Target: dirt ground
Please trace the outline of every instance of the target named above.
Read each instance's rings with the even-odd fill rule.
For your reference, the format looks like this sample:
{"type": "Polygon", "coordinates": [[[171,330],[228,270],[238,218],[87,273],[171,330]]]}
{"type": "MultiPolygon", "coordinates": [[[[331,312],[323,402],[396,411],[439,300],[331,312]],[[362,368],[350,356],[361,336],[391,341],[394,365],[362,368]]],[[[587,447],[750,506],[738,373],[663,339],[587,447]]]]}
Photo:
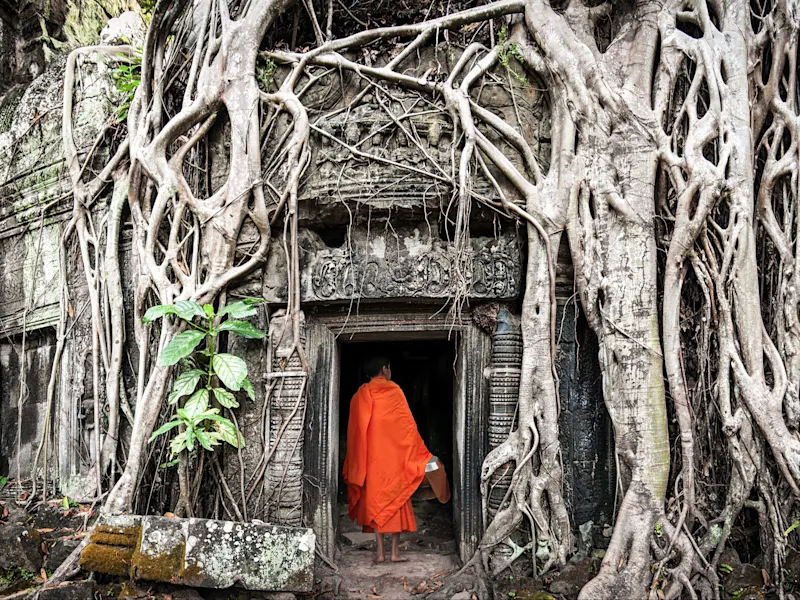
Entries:
{"type": "Polygon", "coordinates": [[[391,536],[385,536],[386,562],[377,565],[373,561],[375,554],[375,534],[365,534],[349,519],[345,505],[340,506],[340,539],[342,546],[341,556],[337,562],[341,579],[338,598],[357,599],[374,599],[378,597],[389,599],[409,598],[413,595],[426,594],[442,586],[447,577],[458,570],[461,564],[456,552],[452,515],[452,503],[442,505],[434,500],[413,500],[414,510],[418,528],[417,532],[401,535],[400,555],[409,559],[406,563],[392,563],[388,561],[391,541],[391,536]]]}

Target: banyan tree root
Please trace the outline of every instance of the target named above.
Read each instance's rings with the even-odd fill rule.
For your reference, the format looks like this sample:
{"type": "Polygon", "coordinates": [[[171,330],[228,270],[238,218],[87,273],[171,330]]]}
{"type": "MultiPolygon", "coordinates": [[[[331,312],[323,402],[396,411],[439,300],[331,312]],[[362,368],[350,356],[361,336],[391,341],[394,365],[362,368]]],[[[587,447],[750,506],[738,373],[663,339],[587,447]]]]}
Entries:
{"type": "MultiPolygon", "coordinates": [[[[147,356],[152,343],[161,349],[179,330],[167,320],[155,332],[140,324],[147,305],[189,299],[212,304],[223,301],[226,288],[265,264],[274,224],[283,216],[290,316],[299,316],[298,194],[310,161],[310,133],[323,136],[351,159],[388,164],[451,188],[456,252],[453,307],[459,308],[468,291],[470,206],[477,201],[526,226],[528,255],[522,309],[523,356],[517,420],[507,440],[487,455],[480,476],[485,488],[497,469],[513,464],[511,487],[467,567],[482,578],[508,567],[492,549],[510,544],[513,558],[527,557],[537,575],[566,560],[575,549],[562,489],[555,323],[555,259],[566,232],[581,309],[599,341],[603,395],[614,429],[620,495],[613,536],[598,576],[583,589],[581,598],[717,596],[716,565],[742,509],[748,502],[766,516],[773,533],[786,524],[800,485],[800,399],[800,326],[798,322],[798,110],[797,63],[800,13],[790,0],[681,0],[601,3],[500,0],[416,23],[369,29],[337,38],[331,34],[336,6],[328,3],[326,20],[318,19],[312,3],[302,4],[316,41],[302,53],[263,47],[291,0],[160,2],[155,7],[143,49],[140,84],[128,115],[126,142],[95,184],[76,173],[76,226],[83,255],[98,243],[88,223],[87,201],[124,160],[136,258],[135,339],[139,348],[138,385],[128,460],[104,507],[112,513],[131,509],[147,441],[157,421],[172,373],[147,356]],[[427,108],[452,120],[452,164],[442,164],[419,145],[408,114],[391,115],[392,125],[422,150],[426,162],[406,165],[328,132],[320,124],[372,94],[382,107],[397,88],[417,94],[427,108]],[[498,117],[479,92],[486,81],[506,87],[515,103],[513,72],[537,80],[551,110],[550,156],[536,156],[519,122],[498,117]],[[332,73],[360,79],[362,90],[333,112],[305,105],[306,93],[332,73]],[[464,48],[449,72],[414,72],[419,51],[444,39],[464,48]],[[230,151],[223,180],[214,184],[197,166],[208,161],[208,136],[224,120],[230,151]],[[259,86],[256,74],[259,59],[281,64],[281,79],[270,92],[259,86]],[[723,499],[698,485],[698,471],[727,488],[723,499]],[[395,45],[386,64],[372,61],[372,49],[395,45]],[[244,230],[256,233],[247,254],[236,251],[244,230]],[[491,199],[475,191],[479,177],[494,190],[491,199]],[[522,547],[510,539],[521,528],[531,541],[522,547]],[[675,416],[677,438],[670,440],[668,412],[675,416]],[[485,32],[500,24],[510,33],[501,37],[485,32]]],[[[783,538],[764,535],[774,578],[780,583],[783,538]]],[[[98,345],[106,377],[118,373],[113,351],[98,345]]],[[[119,380],[106,383],[107,393],[119,397],[119,380]]],[[[107,245],[105,259],[115,263],[119,256],[107,245]]],[[[118,232],[105,237],[115,246],[118,232]]]]}

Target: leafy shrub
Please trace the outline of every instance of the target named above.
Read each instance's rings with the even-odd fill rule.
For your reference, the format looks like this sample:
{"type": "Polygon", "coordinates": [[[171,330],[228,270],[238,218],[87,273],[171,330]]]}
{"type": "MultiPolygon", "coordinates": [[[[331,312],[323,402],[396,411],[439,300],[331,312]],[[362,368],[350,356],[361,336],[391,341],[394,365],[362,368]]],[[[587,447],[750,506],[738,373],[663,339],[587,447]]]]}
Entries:
{"type": "Polygon", "coordinates": [[[221,407],[232,409],[239,406],[235,393],[243,390],[251,400],[255,399],[254,389],[247,377],[247,366],[243,359],[233,354],[216,352],[215,341],[219,333],[228,332],[250,339],[263,339],[267,335],[244,319],[256,314],[255,305],[263,301],[252,298],[229,304],[216,313],[211,305],[202,306],[192,301],[180,301],[173,304],[152,306],[144,315],[143,322],[148,323],[172,314],[191,326],[175,336],[162,350],[159,361],[161,366],[170,366],[182,361],[190,367],[176,377],[168,400],[170,404],[177,404],[182,398],[189,397],[181,408],[177,408],[176,415],[152,434],[150,442],[180,426],[181,430],[170,442],[171,465],[182,451],[194,452],[197,444],[210,452],[223,441],[237,448],[243,447],[244,439],[232,421],[220,415],[220,409],[210,405],[213,397],[221,407]],[[218,327],[214,327],[214,319],[228,317],[218,327]],[[205,341],[204,349],[196,349],[205,341]],[[201,360],[208,365],[201,369],[201,360]]]}

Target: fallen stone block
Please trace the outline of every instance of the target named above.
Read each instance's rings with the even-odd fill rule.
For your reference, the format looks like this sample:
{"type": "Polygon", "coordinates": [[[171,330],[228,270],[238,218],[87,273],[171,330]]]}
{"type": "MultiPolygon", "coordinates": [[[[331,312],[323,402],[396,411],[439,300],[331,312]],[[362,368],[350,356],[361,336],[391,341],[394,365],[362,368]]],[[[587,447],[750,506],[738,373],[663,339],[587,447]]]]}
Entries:
{"type": "Polygon", "coordinates": [[[119,575],[129,575],[134,579],[160,581],[195,587],[224,589],[235,585],[249,590],[270,591],[310,591],[313,585],[315,535],[311,529],[285,527],[273,525],[199,519],[182,519],[148,516],[123,515],[102,517],[81,557],[81,567],[87,570],[119,575]]]}
{"type": "Polygon", "coordinates": [[[80,563],[81,568],[87,571],[98,572],[118,576],[128,576],[132,560],[141,532],[141,517],[125,515],[103,518],[97,523],[90,537],[90,541],[81,554],[80,563]]]}
{"type": "Polygon", "coordinates": [[[51,588],[47,588],[39,591],[37,595],[37,600],[85,600],[94,598],[95,586],[93,581],[86,580],[82,581],[65,583],[51,588]]]}
{"type": "Polygon", "coordinates": [[[51,572],[55,571],[71,554],[74,549],[79,545],[79,541],[70,539],[64,540],[59,539],[53,542],[46,557],[43,565],[46,571],[51,572]]]}
{"type": "Polygon", "coordinates": [[[23,570],[31,573],[38,574],[43,562],[42,545],[42,538],[37,529],[18,525],[8,525],[0,527],[0,570],[23,570]]]}

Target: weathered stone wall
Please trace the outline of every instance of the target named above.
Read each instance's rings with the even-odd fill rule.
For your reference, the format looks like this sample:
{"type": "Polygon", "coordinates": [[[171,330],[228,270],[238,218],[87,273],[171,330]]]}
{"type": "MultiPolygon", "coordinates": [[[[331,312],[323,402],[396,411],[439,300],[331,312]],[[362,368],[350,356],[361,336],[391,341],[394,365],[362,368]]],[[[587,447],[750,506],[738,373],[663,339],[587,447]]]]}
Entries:
{"type": "MultiPolygon", "coordinates": [[[[87,411],[86,397],[91,398],[91,362],[85,361],[90,345],[85,283],[78,255],[73,247],[63,265],[60,260],[60,241],[64,226],[72,214],[71,190],[61,140],[64,56],[51,62],[45,73],[24,88],[10,91],[0,102],[6,109],[7,126],[0,129],[0,379],[2,386],[0,405],[0,465],[3,473],[28,479],[47,416],[46,393],[56,341],[56,327],[60,312],[61,269],[70,283],[71,335],[67,342],[56,402],[50,412],[53,438],[48,459],[52,477],[59,473],[63,484],[87,471],[92,450],[86,428],[94,419],[87,411]],[[26,359],[24,370],[20,360],[24,342],[26,359]]],[[[82,159],[113,112],[118,101],[105,64],[89,56],[80,67],[80,85],[74,115],[76,144],[82,159]]],[[[108,156],[108,149],[101,148],[95,161],[101,161],[108,156]]],[[[100,198],[95,209],[99,215],[104,210],[105,198],[100,198]]]]}
{"type": "MultiPolygon", "coordinates": [[[[138,10],[138,3],[134,0],[0,0],[0,97],[10,89],[18,88],[18,93],[28,83],[43,73],[53,58],[76,47],[96,44],[101,39],[99,35],[110,15],[119,15],[124,11],[138,10]]],[[[0,132],[3,128],[3,105],[0,100],[0,132]]]]}

